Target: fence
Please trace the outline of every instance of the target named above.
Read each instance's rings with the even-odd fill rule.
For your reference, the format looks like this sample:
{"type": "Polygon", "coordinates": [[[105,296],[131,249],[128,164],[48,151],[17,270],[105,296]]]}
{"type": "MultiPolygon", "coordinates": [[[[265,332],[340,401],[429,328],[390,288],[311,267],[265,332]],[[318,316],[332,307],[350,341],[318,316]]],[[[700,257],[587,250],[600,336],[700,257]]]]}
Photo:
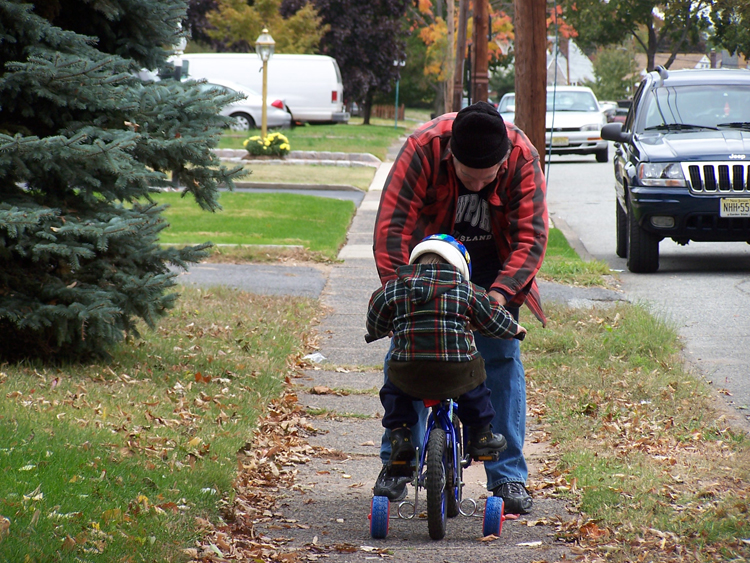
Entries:
{"type": "MultiPolygon", "coordinates": [[[[382,104],[378,105],[374,104],[371,110],[371,117],[376,117],[385,119],[389,119],[393,120],[395,111],[395,105],[390,105],[382,104]]],[[[403,104],[399,106],[398,117],[399,120],[404,120],[404,110],[405,106],[403,104]]]]}

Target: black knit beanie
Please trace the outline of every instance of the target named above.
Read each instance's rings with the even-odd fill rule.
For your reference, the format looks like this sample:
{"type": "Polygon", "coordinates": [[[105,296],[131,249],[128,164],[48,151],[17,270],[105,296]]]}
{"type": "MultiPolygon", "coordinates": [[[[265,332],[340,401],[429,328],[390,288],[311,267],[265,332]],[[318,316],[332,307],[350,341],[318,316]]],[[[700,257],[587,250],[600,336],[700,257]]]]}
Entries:
{"type": "Polygon", "coordinates": [[[499,163],[508,151],[510,145],[504,120],[492,105],[482,100],[459,111],[452,125],[451,150],[455,158],[462,164],[468,167],[480,169],[489,168],[499,163]]]}

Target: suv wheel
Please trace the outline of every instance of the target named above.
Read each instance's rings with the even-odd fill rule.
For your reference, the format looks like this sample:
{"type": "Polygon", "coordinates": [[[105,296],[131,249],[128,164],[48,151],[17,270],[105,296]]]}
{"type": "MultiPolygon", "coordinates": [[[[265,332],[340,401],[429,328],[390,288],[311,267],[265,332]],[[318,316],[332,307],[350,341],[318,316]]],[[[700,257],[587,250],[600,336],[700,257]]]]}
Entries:
{"type": "Polygon", "coordinates": [[[616,197],[616,253],[619,258],[627,258],[627,248],[628,234],[627,215],[620,204],[618,199],[616,197]]]}
{"type": "Polygon", "coordinates": [[[604,163],[608,162],[608,156],[609,148],[607,145],[607,147],[601,150],[599,150],[595,152],[596,160],[597,162],[604,163]]]}
{"type": "Polygon", "coordinates": [[[632,205],[629,201],[628,205],[627,222],[628,237],[627,242],[627,265],[629,270],[634,273],[652,273],[657,271],[659,267],[659,245],[660,239],[644,230],[639,225],[634,216],[632,205]]]}

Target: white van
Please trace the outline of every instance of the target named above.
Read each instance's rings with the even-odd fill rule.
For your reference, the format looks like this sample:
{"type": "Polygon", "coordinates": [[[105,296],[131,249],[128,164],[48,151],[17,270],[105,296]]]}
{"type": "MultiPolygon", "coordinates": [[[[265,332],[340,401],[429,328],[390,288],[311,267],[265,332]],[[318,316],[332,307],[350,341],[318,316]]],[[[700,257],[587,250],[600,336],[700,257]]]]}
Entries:
{"type": "MultiPolygon", "coordinates": [[[[292,114],[293,121],[317,123],[348,122],[350,114],[344,111],[343,102],[343,85],[339,68],[335,59],[330,56],[298,54],[274,54],[268,62],[268,93],[283,100],[292,114]]],[[[262,92],[262,62],[256,53],[202,53],[202,54],[182,54],[182,75],[193,79],[226,80],[245,85],[259,92],[262,92]]]]}

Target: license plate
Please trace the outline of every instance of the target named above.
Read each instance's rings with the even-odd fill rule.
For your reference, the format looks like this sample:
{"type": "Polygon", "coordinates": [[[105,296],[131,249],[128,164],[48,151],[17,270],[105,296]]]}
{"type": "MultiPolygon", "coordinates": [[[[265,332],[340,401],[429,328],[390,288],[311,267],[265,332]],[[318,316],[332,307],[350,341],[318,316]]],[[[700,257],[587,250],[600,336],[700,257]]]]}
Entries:
{"type": "Polygon", "coordinates": [[[569,138],[567,137],[552,137],[551,140],[551,145],[554,146],[568,146],[569,144],[569,138]]]}
{"type": "Polygon", "coordinates": [[[730,218],[731,217],[750,217],[750,198],[721,198],[720,203],[720,217],[730,218]]]}

